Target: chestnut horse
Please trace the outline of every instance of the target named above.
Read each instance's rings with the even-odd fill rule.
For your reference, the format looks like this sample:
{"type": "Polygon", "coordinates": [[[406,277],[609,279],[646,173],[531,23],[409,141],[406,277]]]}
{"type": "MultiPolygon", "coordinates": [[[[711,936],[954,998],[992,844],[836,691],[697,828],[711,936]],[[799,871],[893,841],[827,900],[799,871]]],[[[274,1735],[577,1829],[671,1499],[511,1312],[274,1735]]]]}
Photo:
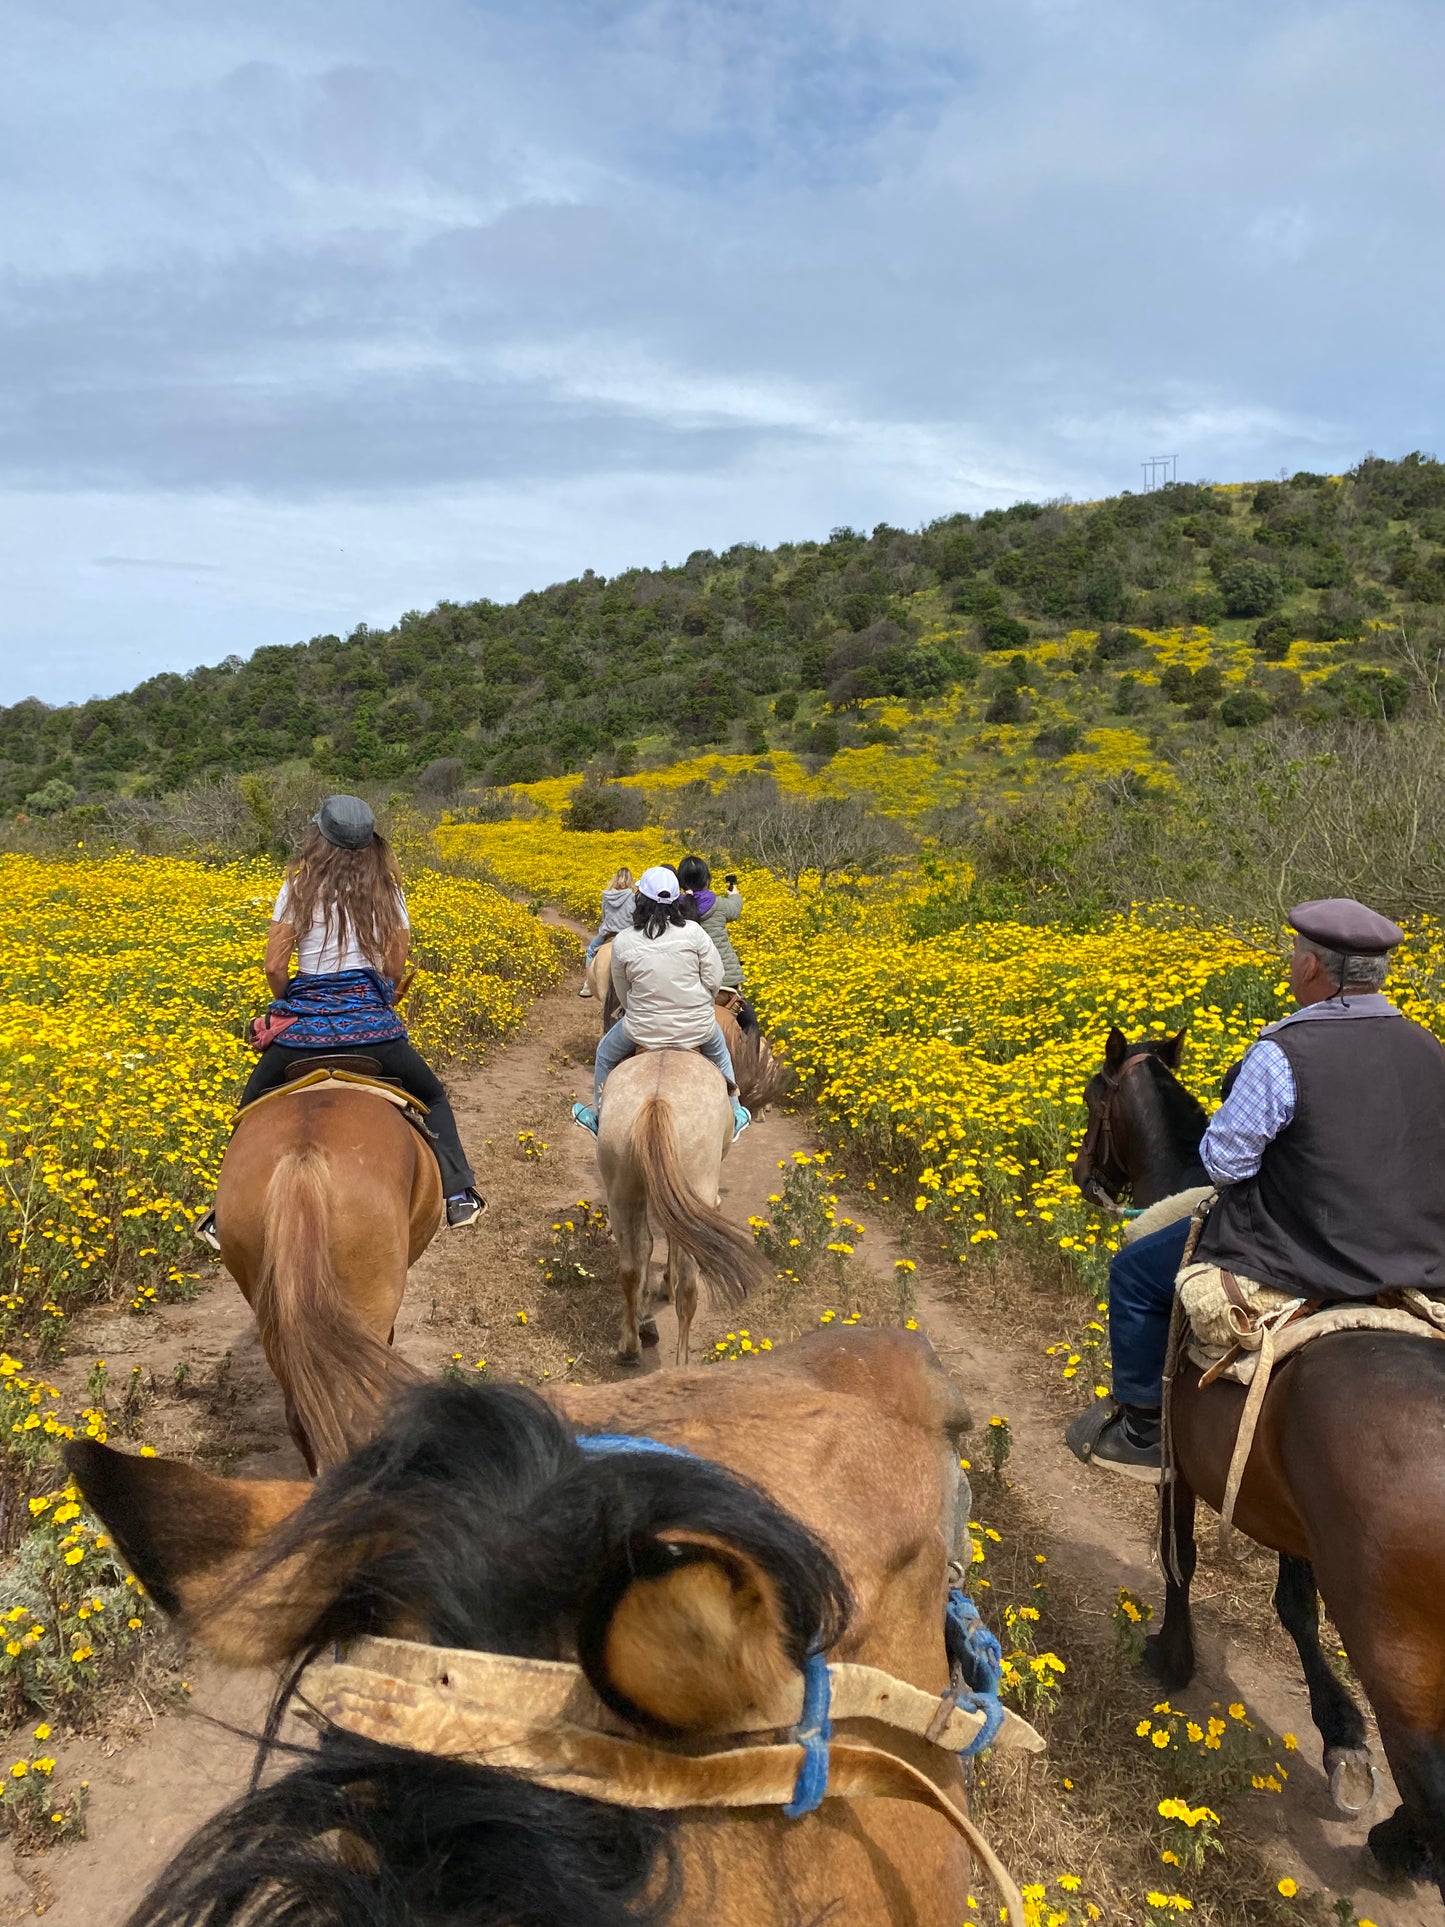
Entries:
{"type": "MultiPolygon", "coordinates": [[[[796,1798],[801,1731],[778,1746],[756,1731],[815,1655],[883,1670],[915,1687],[937,1726],[951,1673],[943,1626],[949,1564],[967,1543],[968,1495],[957,1457],[967,1412],[922,1335],[862,1329],[815,1334],[747,1366],[559,1390],[552,1405],[518,1387],[430,1383],[397,1402],[377,1439],[317,1484],[223,1480],[184,1462],[129,1456],[88,1441],[70,1449],[71,1470],[151,1596],[223,1664],[282,1668],[274,1732],[303,1665],[323,1656],[301,1691],[314,1711],[278,1763],[190,1840],[132,1916],[132,1927],[242,1920],[254,1927],[509,1927],[520,1919],[599,1927],[798,1927],[958,1926],[970,1909],[970,1852],[935,1804],[965,1811],[958,1761],[925,1740],[832,1710],[838,1726],[806,1804],[796,1798]],[[526,1709],[581,1667],[565,1709],[530,1715],[544,1742],[565,1721],[599,1723],[612,1749],[644,1764],[584,1781],[597,1798],[528,1778],[526,1709]],[[506,1748],[469,1720],[468,1682],[487,1666],[483,1653],[520,1696],[505,1703],[520,1737],[506,1748]],[[389,1656],[389,1697],[365,1704],[325,1687],[331,1653],[356,1641],[347,1657],[389,1656]],[[887,1744],[894,1755],[892,1784],[852,1782],[853,1791],[891,1797],[840,1798],[866,1750],[887,1744]],[[791,1819],[742,1772],[766,1757],[803,1816],[791,1819]],[[455,1688],[442,1723],[419,1727],[412,1679],[427,1669],[426,1705],[455,1688]],[[751,1732],[752,1754],[716,1750],[751,1732]],[[617,1449],[621,1432],[651,1449],[617,1449]]],[[[1036,1749],[1038,1736],[1009,1714],[998,1744],[1036,1749]]]]}
{"type": "Polygon", "coordinates": [[[644,1301],[654,1240],[661,1233],[669,1240],[664,1290],[675,1306],[678,1326],[677,1364],[688,1363],[690,1328],[696,1305],[699,1271],[712,1292],[735,1305],[770,1272],[752,1237],[719,1212],[721,1165],[733,1142],[734,1118],[724,1082],[716,1068],[694,1051],[645,1051],[622,1062],[607,1078],[600,1114],[596,1163],[606,1191],[610,1227],[619,1251],[623,1308],[619,1355],[624,1363],[638,1360],[648,1308],[644,1301]]]}
{"type": "Polygon", "coordinates": [[[394,1385],[415,1375],[389,1348],[409,1268],[430,1242],[441,1220],[442,1190],[436,1159],[421,1136],[387,1097],[340,1081],[269,1096],[242,1113],[226,1151],[216,1191],[216,1225],[223,1261],[255,1313],[264,1354],[283,1392],[287,1426],[312,1473],[340,1459],[371,1435],[394,1385]]]}
{"type": "MultiPolygon", "coordinates": [[[[1280,1557],[1274,1604],[1300,1655],[1335,1802],[1350,1813],[1367,1804],[1374,1788],[1361,1713],[1320,1649],[1317,1602],[1322,1597],[1374,1712],[1402,1804],[1369,1832],[1369,1845],[1384,1872],[1445,1884],[1445,1466],[1445,1344],[1421,1338],[1369,1331],[1326,1335],[1280,1364],[1269,1386],[1235,1511],[1235,1525],[1280,1557]]],[[[1073,1174],[1087,1196],[1116,1208],[1125,1189],[1147,1204],[1199,1180],[1198,1148],[1206,1114],[1174,1077],[1184,1036],[1127,1042],[1116,1029],[1109,1034],[1104,1067],[1087,1086],[1088,1131],[1073,1174]]],[[[1168,1580],[1162,1629],[1150,1643],[1150,1663],[1167,1690],[1182,1688],[1195,1671],[1189,1592],[1195,1561],[1195,1495],[1219,1508],[1247,1391],[1227,1378],[1202,1387],[1198,1368],[1185,1359],[1174,1379],[1171,1413],[1175,1476],[1161,1488],[1161,1553],[1168,1580]]]]}

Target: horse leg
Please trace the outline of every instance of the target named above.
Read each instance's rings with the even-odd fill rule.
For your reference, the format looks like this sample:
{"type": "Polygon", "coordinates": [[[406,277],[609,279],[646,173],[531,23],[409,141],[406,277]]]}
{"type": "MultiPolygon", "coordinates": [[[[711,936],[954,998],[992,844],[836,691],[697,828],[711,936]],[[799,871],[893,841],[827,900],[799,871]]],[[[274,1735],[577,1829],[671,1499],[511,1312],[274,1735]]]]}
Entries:
{"type": "Polygon", "coordinates": [[[1324,1744],[1324,1766],[1329,1779],[1332,1800],[1339,1811],[1352,1815],[1362,1811],[1376,1795],[1376,1777],[1369,1758],[1363,1715],[1323,1653],[1319,1639],[1318,1595],[1313,1569],[1307,1561],[1281,1553],[1274,1603],[1279,1619],[1295,1643],[1307,1684],[1312,1718],[1324,1744]]]}
{"type": "Polygon", "coordinates": [[[1402,1801],[1396,1812],[1370,1830],[1367,1845],[1386,1876],[1436,1882],[1445,1900],[1445,1734],[1427,1734],[1379,1716],[1381,1739],[1402,1801]]]}
{"type": "Polygon", "coordinates": [[[1196,1501],[1194,1491],[1176,1469],[1173,1478],[1161,1488],[1160,1551],[1166,1578],[1165,1612],[1159,1633],[1146,1639],[1145,1663],[1169,1693],[1187,1687],[1196,1669],[1189,1593],[1197,1561],[1194,1527],[1196,1501]]]}
{"type": "Polygon", "coordinates": [[[690,1327],[695,1313],[698,1296],[698,1273],[695,1261],[688,1255],[679,1251],[669,1261],[676,1266],[673,1278],[674,1291],[673,1298],[677,1322],[677,1343],[675,1361],[679,1367],[685,1367],[689,1362],[690,1327]]]}
{"type": "Polygon", "coordinates": [[[636,1363],[640,1357],[642,1341],[640,1321],[652,1250],[652,1240],[645,1203],[640,1197],[616,1209],[609,1198],[609,1213],[620,1259],[619,1274],[623,1304],[618,1356],[622,1363],[636,1363]]]}

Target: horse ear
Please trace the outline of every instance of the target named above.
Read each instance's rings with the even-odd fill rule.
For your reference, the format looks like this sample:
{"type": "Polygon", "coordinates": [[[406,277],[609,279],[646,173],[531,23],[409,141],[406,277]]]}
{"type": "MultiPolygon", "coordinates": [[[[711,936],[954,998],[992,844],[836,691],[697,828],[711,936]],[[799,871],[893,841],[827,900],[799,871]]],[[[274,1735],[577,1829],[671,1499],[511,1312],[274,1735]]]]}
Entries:
{"type": "Polygon", "coordinates": [[[1122,1063],[1127,1053],[1127,1040],[1119,1027],[1115,1026],[1110,1029],[1106,1039],[1105,1052],[1105,1067],[1110,1071],[1116,1071],[1122,1063]]]}
{"type": "Polygon", "coordinates": [[[1188,1027],[1186,1023],[1180,1031],[1168,1040],[1158,1054],[1161,1060],[1173,1071],[1177,1071],[1181,1064],[1188,1027]]]}
{"type": "Polygon", "coordinates": [[[657,1729],[679,1732],[731,1732],[753,1714],[775,1706],[781,1691],[797,1676],[776,1585],[754,1558],[714,1535],[678,1529],[657,1534],[634,1564],[614,1605],[604,1596],[579,1628],[579,1657],[600,1691],[625,1715],[657,1729]]]}
{"type": "Polygon", "coordinates": [[[88,1439],[67,1447],[67,1464],[89,1506],[97,1513],[145,1590],[168,1615],[184,1617],[199,1642],[223,1663],[246,1666],[272,1663],[289,1655],[336,1589],[298,1555],[260,1573],[252,1585],[243,1580],[269,1536],[303,1504],[313,1489],[309,1481],[253,1481],[221,1479],[180,1461],[127,1455],[88,1439]]]}

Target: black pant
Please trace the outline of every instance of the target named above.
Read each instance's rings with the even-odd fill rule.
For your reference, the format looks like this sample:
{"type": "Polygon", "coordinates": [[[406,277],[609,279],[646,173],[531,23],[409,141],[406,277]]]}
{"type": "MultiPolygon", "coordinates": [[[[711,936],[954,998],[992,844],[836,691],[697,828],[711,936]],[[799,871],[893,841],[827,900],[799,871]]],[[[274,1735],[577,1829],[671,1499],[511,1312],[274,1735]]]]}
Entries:
{"type": "MultiPolygon", "coordinates": [[[[407,1039],[355,1046],[355,1053],[376,1060],[382,1074],[399,1082],[405,1090],[428,1106],[428,1124],[436,1134],[435,1148],[445,1195],[451,1197],[474,1185],[474,1175],[462,1147],[456,1120],[442,1083],[407,1039]]],[[[240,1100],[243,1105],[284,1084],[289,1071],[309,1053],[303,1048],[272,1044],[261,1055],[248,1080],[240,1100]]],[[[328,1046],[322,1054],[336,1055],[336,1046],[328,1046]]]]}

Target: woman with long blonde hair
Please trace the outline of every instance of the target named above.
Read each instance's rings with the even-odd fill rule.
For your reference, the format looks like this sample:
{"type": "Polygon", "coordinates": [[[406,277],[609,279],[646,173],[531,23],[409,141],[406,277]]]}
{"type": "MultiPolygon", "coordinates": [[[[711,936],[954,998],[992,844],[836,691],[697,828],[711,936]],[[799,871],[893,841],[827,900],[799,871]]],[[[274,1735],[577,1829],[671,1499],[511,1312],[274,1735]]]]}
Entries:
{"type": "MultiPolygon", "coordinates": [[[[409,951],[410,929],[402,881],[395,857],[363,798],[335,795],[323,803],[283,881],[268,930],[264,968],[275,1002],[253,1028],[253,1041],[261,1054],[241,1096],[242,1107],[284,1083],[303,1052],[361,1052],[426,1105],[443,1184],[449,1226],[473,1224],[485,1208],[460,1140],[457,1124],[443,1085],[410,1042],[395,1001],[409,951]]],[[[216,1247],[213,1212],[198,1223],[197,1234],[216,1247]]]]}
{"type": "Polygon", "coordinates": [[[610,884],[602,891],[601,902],[602,917],[600,927],[589,943],[585,957],[583,986],[579,994],[585,998],[593,995],[585,966],[590,965],[598,949],[605,943],[631,927],[636,900],[635,885],[632,872],[627,866],[617,868],[610,884]]]}

